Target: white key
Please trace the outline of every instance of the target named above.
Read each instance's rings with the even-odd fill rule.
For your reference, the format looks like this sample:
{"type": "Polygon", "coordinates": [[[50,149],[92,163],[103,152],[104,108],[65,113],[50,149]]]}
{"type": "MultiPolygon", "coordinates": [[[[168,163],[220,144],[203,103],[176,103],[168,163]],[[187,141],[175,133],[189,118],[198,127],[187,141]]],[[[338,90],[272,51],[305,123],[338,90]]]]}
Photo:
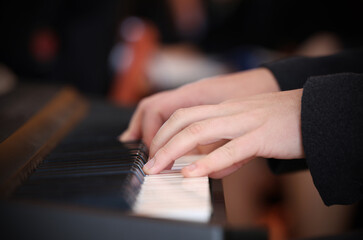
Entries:
{"type": "Polygon", "coordinates": [[[183,167],[188,165],[201,157],[200,155],[195,155],[191,156],[185,156],[175,161],[172,170],[166,170],[159,174],[146,176],[132,211],[137,215],[161,218],[201,222],[208,222],[210,218],[212,211],[211,201],[209,187],[209,181],[208,177],[188,178],[184,178],[180,171],[183,167]]]}

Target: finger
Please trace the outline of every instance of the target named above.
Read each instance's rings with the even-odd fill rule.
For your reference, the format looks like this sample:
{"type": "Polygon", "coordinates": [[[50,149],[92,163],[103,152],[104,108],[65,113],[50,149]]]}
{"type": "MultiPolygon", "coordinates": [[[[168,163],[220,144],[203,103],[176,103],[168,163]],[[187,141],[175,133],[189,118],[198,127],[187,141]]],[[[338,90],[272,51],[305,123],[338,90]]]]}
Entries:
{"type": "Polygon", "coordinates": [[[217,105],[206,105],[202,106],[199,106],[187,108],[183,108],[179,109],[173,113],[170,117],[162,126],[157,133],[152,141],[150,148],[150,156],[152,157],[160,147],[166,144],[173,136],[179,132],[184,128],[194,122],[200,121],[218,115],[217,105]]]}
{"type": "Polygon", "coordinates": [[[207,176],[213,173],[216,173],[225,169],[228,169],[225,171],[232,170],[228,168],[236,164],[244,164],[257,155],[258,150],[260,142],[253,131],[247,134],[238,138],[232,140],[221,147],[217,149],[203,158],[192,164],[186,167],[182,171],[183,175],[187,177],[192,177],[207,176]]]}
{"type": "Polygon", "coordinates": [[[165,169],[167,170],[171,170],[174,164],[174,162],[170,163],[165,169]]]}
{"type": "Polygon", "coordinates": [[[122,141],[129,141],[136,140],[141,138],[141,127],[144,111],[145,108],[143,102],[141,102],[135,111],[132,117],[131,118],[128,128],[119,136],[119,140],[122,141]]]}
{"type": "Polygon", "coordinates": [[[213,143],[223,139],[232,139],[243,134],[247,128],[243,124],[239,124],[241,120],[239,118],[240,116],[231,115],[226,117],[221,117],[209,119],[194,123],[187,127],[177,134],[165,145],[156,152],[150,164],[145,165],[144,170],[150,174],[156,174],[163,170],[165,167],[176,159],[182,156],[199,145],[203,145],[213,143]]]}
{"type": "Polygon", "coordinates": [[[249,162],[250,162],[251,159],[246,159],[245,161],[239,162],[225,169],[215,172],[212,173],[208,175],[211,178],[219,179],[231,174],[249,162]]]}
{"type": "Polygon", "coordinates": [[[210,153],[214,150],[222,146],[228,142],[230,140],[222,139],[217,142],[205,145],[200,145],[196,148],[200,155],[201,154],[206,154],[210,153]]]}
{"type": "Polygon", "coordinates": [[[160,112],[157,110],[150,111],[146,111],[142,120],[142,125],[141,129],[142,133],[142,139],[143,141],[149,149],[152,141],[155,135],[163,123],[164,121],[162,117],[160,112]]]}
{"type": "Polygon", "coordinates": [[[165,120],[169,118],[173,111],[177,108],[176,103],[167,103],[169,104],[164,104],[161,108],[159,104],[159,106],[151,108],[145,111],[142,121],[142,125],[141,130],[142,134],[142,138],[144,142],[150,150],[150,152],[149,157],[153,156],[154,155],[150,153],[152,148],[151,146],[154,138],[157,133],[163,124],[164,124],[165,120]]]}
{"type": "Polygon", "coordinates": [[[205,105],[179,109],[173,113],[169,119],[164,123],[155,136],[151,144],[150,151],[150,156],[154,156],[155,153],[164,145],[175,135],[187,126],[195,122],[201,121],[206,119],[219,117],[220,116],[231,115],[241,111],[243,107],[242,105],[237,103],[238,104],[231,104],[226,108],[224,104],[212,105],[205,105]]]}
{"type": "Polygon", "coordinates": [[[208,175],[210,177],[215,179],[219,179],[232,173],[238,169],[244,164],[241,163],[237,163],[239,164],[234,164],[231,166],[227,168],[220,171],[215,172],[208,175]]]}

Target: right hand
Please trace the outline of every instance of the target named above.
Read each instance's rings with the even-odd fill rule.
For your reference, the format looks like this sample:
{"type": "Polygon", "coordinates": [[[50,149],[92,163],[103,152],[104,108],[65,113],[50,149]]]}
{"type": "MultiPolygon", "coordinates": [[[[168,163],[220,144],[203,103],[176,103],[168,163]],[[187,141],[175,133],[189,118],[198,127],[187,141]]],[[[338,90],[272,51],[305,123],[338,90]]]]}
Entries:
{"type": "Polygon", "coordinates": [[[128,128],[120,137],[120,141],[127,141],[141,139],[149,148],[153,138],[159,129],[170,116],[178,109],[207,104],[217,104],[232,98],[243,97],[264,93],[279,91],[279,87],[272,73],[267,68],[258,68],[256,69],[204,79],[181,87],[176,89],[155,94],[142,100],[139,104],[131,120],[128,128]]]}
{"type": "Polygon", "coordinates": [[[296,159],[305,157],[302,141],[301,126],[301,107],[302,89],[296,90],[263,94],[229,100],[219,104],[198,106],[176,111],[163,125],[153,139],[149,155],[151,159],[144,167],[144,171],[148,174],[156,174],[173,165],[176,159],[185,155],[199,146],[227,140],[226,143],[182,170],[184,176],[191,177],[208,176],[220,178],[229,174],[256,157],[283,159],[296,159]]]}

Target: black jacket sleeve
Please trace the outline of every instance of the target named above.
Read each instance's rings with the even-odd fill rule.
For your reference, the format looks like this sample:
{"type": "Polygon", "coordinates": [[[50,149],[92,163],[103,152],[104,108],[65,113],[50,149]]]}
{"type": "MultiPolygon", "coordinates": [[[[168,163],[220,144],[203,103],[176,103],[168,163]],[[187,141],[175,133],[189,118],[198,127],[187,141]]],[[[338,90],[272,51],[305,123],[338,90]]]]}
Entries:
{"type": "Polygon", "coordinates": [[[277,80],[282,91],[302,88],[309,77],[313,76],[347,72],[359,73],[363,73],[363,47],[358,49],[352,49],[341,52],[334,55],[321,57],[294,57],[268,63],[261,66],[268,68],[273,73],[277,80]]]}
{"type": "Polygon", "coordinates": [[[302,125],[303,143],[306,156],[306,160],[295,160],[291,161],[270,159],[269,164],[273,171],[279,173],[303,168],[307,165],[312,175],[315,185],[326,205],[337,204],[349,204],[363,197],[363,104],[363,75],[353,73],[363,73],[363,49],[344,52],[330,57],[312,58],[302,57],[284,60],[264,65],[274,74],[282,90],[296,89],[303,87],[302,108],[302,125]],[[328,73],[342,73],[328,75],[328,73]]]}
{"type": "Polygon", "coordinates": [[[337,204],[350,204],[363,198],[363,74],[346,73],[313,77],[309,78],[304,86],[302,101],[301,121],[302,129],[303,143],[307,164],[313,178],[314,183],[326,205],[337,204]]]}

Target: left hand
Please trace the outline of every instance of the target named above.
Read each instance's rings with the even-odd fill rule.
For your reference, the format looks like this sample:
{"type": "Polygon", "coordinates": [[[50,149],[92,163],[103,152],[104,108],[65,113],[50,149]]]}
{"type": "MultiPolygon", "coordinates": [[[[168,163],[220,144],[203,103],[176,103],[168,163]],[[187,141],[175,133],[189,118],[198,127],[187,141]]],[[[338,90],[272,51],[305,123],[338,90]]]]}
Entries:
{"type": "Polygon", "coordinates": [[[159,130],[152,141],[150,149],[151,158],[144,168],[145,173],[156,174],[172,164],[175,160],[189,152],[198,146],[228,140],[225,144],[219,147],[201,159],[183,169],[182,173],[188,177],[207,176],[220,178],[231,173],[255,157],[286,159],[304,158],[301,131],[301,105],[302,89],[257,95],[247,98],[230,100],[216,105],[205,105],[181,109],[177,110],[164,124],[159,130]]]}

